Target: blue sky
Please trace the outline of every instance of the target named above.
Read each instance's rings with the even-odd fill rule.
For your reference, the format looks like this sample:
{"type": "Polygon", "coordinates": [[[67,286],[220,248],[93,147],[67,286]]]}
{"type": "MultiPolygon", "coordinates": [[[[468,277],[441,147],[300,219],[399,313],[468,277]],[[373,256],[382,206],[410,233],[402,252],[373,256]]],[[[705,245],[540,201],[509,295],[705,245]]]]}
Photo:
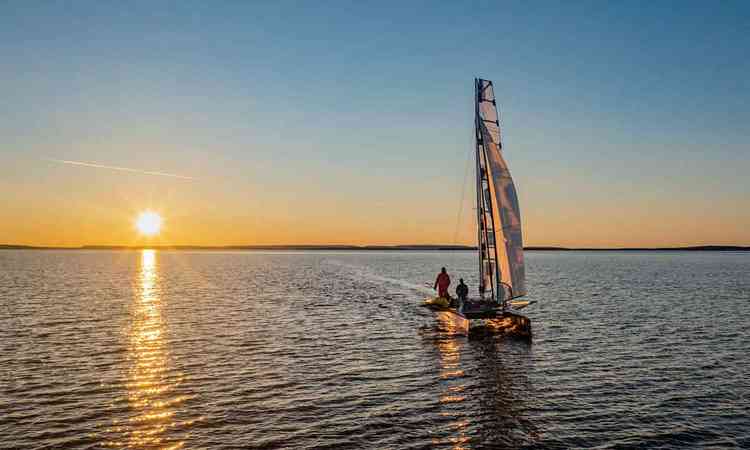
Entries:
{"type": "MultiPolygon", "coordinates": [[[[426,230],[424,241],[446,241],[452,238],[466,158],[471,146],[473,76],[494,80],[503,119],[507,157],[519,188],[528,244],[605,245],[723,243],[750,244],[749,185],[748,122],[750,118],[750,5],[742,2],[589,2],[570,4],[560,2],[360,2],[142,2],[6,3],[0,6],[0,161],[5,195],[14,192],[0,241],[28,241],[24,229],[12,224],[35,201],[39,208],[53,208],[66,188],[85,205],[108,200],[102,193],[114,185],[137,183],[148,200],[165,188],[170,196],[221,204],[226,211],[202,210],[227,228],[245,206],[252,216],[270,210],[269,220],[293,231],[296,222],[317,223],[321,232],[296,239],[325,240],[326,223],[336,212],[357,210],[362,220],[334,232],[359,242],[414,242],[426,230]],[[209,181],[174,187],[163,180],[55,165],[40,157],[76,160],[186,174],[209,181]],[[401,230],[395,224],[386,236],[376,235],[383,225],[406,221],[401,230]],[[661,224],[642,227],[646,216],[661,224]],[[97,187],[91,197],[81,183],[97,187]],[[675,238],[674,228],[692,230],[675,238]]],[[[54,243],[87,241],[72,230],[54,243]]],[[[467,218],[461,240],[472,239],[467,218]]],[[[256,233],[235,240],[265,240],[256,233]]],[[[73,227],[76,212],[70,211],[67,224],[73,227]]]]}

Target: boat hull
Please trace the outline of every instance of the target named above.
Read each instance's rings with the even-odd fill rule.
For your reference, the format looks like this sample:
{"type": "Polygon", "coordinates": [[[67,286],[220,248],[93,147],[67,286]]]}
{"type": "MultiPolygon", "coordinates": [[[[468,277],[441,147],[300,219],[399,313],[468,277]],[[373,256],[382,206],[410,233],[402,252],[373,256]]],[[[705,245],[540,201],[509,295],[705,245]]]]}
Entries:
{"type": "Polygon", "coordinates": [[[504,311],[500,308],[491,307],[487,305],[482,307],[470,307],[460,313],[456,308],[450,307],[447,299],[438,297],[426,299],[422,305],[434,311],[443,329],[452,334],[471,336],[481,336],[487,334],[500,334],[523,338],[531,338],[531,321],[526,317],[514,311],[514,309],[504,311]]]}
{"type": "Polygon", "coordinates": [[[531,339],[532,335],[531,323],[530,319],[522,315],[509,312],[506,312],[499,316],[491,319],[482,319],[475,321],[471,321],[469,332],[470,336],[481,336],[489,334],[496,335],[500,334],[518,338],[531,339]]]}
{"type": "Polygon", "coordinates": [[[448,309],[446,310],[436,311],[437,318],[441,325],[442,329],[450,334],[454,334],[468,336],[470,329],[470,321],[464,316],[454,309],[448,309]]]}

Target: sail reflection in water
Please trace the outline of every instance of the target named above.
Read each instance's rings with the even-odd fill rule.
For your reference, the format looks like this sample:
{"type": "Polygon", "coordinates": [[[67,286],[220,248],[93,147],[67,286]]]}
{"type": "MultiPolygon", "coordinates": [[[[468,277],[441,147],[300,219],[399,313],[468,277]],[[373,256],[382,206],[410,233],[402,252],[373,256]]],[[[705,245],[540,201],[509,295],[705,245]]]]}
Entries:
{"type": "Polygon", "coordinates": [[[163,303],[160,296],[159,277],[155,250],[143,250],[141,254],[140,269],[136,280],[134,304],[131,315],[133,322],[130,334],[129,355],[130,367],[126,386],[130,411],[128,418],[115,424],[114,430],[120,439],[106,443],[111,447],[172,449],[183,447],[184,442],[176,436],[176,428],[183,428],[190,423],[174,420],[178,406],[186,400],[187,396],[177,394],[176,390],[183,380],[182,374],[169,369],[168,343],[165,338],[165,322],[162,316],[163,303]]]}

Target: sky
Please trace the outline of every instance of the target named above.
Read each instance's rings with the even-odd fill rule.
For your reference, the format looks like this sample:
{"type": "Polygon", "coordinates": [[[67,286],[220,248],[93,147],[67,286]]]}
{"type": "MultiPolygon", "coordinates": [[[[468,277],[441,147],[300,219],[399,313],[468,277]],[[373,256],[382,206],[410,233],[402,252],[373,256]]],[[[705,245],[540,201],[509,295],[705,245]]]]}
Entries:
{"type": "Polygon", "coordinates": [[[673,246],[713,244],[750,245],[750,2],[498,2],[112,2],[8,2],[0,5],[0,243],[56,246],[144,244],[132,224],[141,210],[156,210],[164,218],[163,232],[148,243],[194,245],[293,244],[472,244],[475,238],[472,170],[473,78],[494,80],[504,136],[504,149],[519,195],[526,246],[608,247],[673,246]]]}

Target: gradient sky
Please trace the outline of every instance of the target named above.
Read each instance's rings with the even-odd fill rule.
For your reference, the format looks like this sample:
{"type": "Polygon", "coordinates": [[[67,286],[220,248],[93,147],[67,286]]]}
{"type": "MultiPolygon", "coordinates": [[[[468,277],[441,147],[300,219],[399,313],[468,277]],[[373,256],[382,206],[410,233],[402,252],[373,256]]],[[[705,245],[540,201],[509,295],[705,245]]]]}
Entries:
{"type": "Polygon", "coordinates": [[[750,3],[744,2],[428,2],[15,2],[0,4],[0,243],[41,245],[140,244],[132,223],[138,212],[149,207],[163,214],[166,228],[157,242],[194,245],[324,243],[378,244],[474,242],[472,173],[462,189],[467,158],[472,150],[473,77],[493,79],[501,111],[507,158],[519,191],[526,245],[604,246],[750,245],[750,3]],[[66,164],[53,160],[71,160],[193,177],[188,179],[66,164]],[[462,191],[466,194],[459,225],[457,221],[462,191]]]}

